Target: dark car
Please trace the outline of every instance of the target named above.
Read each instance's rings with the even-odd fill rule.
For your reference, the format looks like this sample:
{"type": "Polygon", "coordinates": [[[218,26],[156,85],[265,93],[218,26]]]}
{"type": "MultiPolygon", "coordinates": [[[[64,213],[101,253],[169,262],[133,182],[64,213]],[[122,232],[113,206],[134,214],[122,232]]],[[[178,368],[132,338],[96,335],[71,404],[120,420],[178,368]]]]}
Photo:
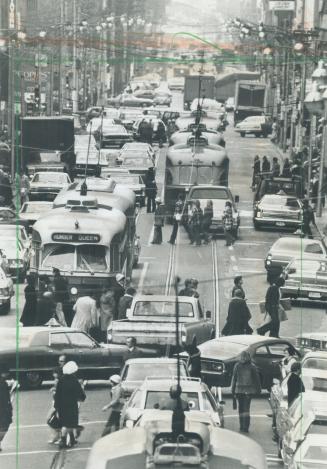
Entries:
{"type": "Polygon", "coordinates": [[[302,201],[296,197],[288,195],[281,191],[276,194],[265,194],[260,201],[254,205],[253,214],[253,223],[255,229],[266,228],[274,229],[278,231],[281,229],[290,229],[294,232],[302,226],[302,201]]]}
{"type": "Polygon", "coordinates": [[[108,99],[108,105],[112,105],[118,107],[130,107],[128,106],[135,107],[148,107],[153,105],[153,101],[152,99],[144,98],[140,98],[135,96],[131,94],[121,94],[116,97],[108,99]]]}
{"type": "Polygon", "coordinates": [[[303,198],[303,183],[302,179],[296,176],[292,178],[277,177],[273,177],[271,173],[261,173],[258,177],[258,181],[256,190],[254,196],[254,203],[258,202],[266,194],[276,194],[281,191],[290,196],[295,196],[299,198],[303,198]]]}
{"type": "Polygon", "coordinates": [[[79,377],[85,379],[108,379],[111,374],[119,372],[123,362],[123,355],[127,350],[127,346],[115,345],[101,345],[84,332],[65,327],[37,327],[19,328],[19,335],[16,328],[2,328],[0,332],[0,367],[3,363],[9,368],[11,377],[15,380],[18,372],[19,380],[24,387],[35,388],[40,386],[43,380],[52,379],[52,370],[58,366],[58,359],[60,355],[65,354],[69,360],[75,360],[79,367],[79,377]],[[19,349],[16,348],[19,343],[19,349]]]}
{"type": "Polygon", "coordinates": [[[280,368],[279,363],[285,356],[284,352],[287,347],[291,347],[299,357],[300,355],[288,340],[256,335],[236,335],[217,338],[204,343],[198,346],[201,352],[201,359],[202,379],[210,386],[230,387],[231,383],[232,375],[235,363],[240,359],[240,356],[243,351],[248,351],[259,371],[262,387],[269,390],[270,389],[274,378],[280,379],[280,368]]]}

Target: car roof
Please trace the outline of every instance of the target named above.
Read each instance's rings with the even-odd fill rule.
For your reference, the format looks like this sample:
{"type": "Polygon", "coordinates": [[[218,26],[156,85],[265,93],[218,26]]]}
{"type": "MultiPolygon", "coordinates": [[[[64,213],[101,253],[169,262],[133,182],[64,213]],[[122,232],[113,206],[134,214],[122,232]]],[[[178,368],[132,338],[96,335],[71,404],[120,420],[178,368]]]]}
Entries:
{"type": "Polygon", "coordinates": [[[162,364],[160,363],[167,364],[173,364],[178,362],[175,358],[161,357],[148,357],[146,358],[138,358],[130,359],[125,362],[125,365],[142,364],[142,363],[151,364],[162,364]]]}
{"type": "Polygon", "coordinates": [[[295,244],[301,244],[301,246],[306,246],[311,244],[314,243],[322,244],[320,240],[318,239],[311,239],[303,238],[295,236],[283,236],[278,239],[275,242],[272,246],[281,245],[281,244],[291,242],[295,244]]]}
{"type": "MultiPolygon", "coordinates": [[[[136,295],[134,298],[134,302],[138,301],[155,302],[153,301],[164,302],[176,302],[176,296],[158,295],[136,295]]],[[[188,303],[197,301],[197,299],[193,297],[179,296],[178,298],[178,302],[180,303],[184,302],[188,303]]]]}
{"type": "Polygon", "coordinates": [[[250,345],[262,342],[266,342],[269,341],[274,342],[278,342],[286,340],[286,339],[270,337],[266,337],[259,335],[254,334],[252,335],[236,335],[220,337],[215,339],[213,339],[209,342],[213,342],[231,343],[243,345],[250,345]]]}
{"type": "MultiPolygon", "coordinates": [[[[302,362],[309,358],[316,358],[327,359],[327,351],[309,351],[308,354],[307,352],[303,358],[302,362]]],[[[326,334],[324,334],[325,336],[326,338],[326,334]]]]}
{"type": "MultiPolygon", "coordinates": [[[[151,377],[147,377],[140,386],[139,389],[149,391],[169,391],[172,385],[177,384],[176,378],[170,377],[161,378],[161,377],[151,377]]],[[[194,378],[185,378],[181,379],[181,387],[183,392],[201,392],[206,389],[206,385],[198,379],[194,378]]]]}

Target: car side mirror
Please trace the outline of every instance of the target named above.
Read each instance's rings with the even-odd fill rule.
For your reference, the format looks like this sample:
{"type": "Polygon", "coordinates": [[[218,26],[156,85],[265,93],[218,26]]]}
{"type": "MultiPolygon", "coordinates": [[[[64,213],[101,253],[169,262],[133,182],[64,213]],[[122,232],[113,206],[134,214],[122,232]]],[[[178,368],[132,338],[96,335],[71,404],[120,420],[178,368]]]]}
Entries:
{"type": "Polygon", "coordinates": [[[212,314],[211,311],[207,310],[205,314],[206,319],[209,320],[212,318],[212,314]]]}
{"type": "Polygon", "coordinates": [[[239,203],[240,199],[240,197],[241,196],[237,195],[235,197],[235,203],[239,203]]]}

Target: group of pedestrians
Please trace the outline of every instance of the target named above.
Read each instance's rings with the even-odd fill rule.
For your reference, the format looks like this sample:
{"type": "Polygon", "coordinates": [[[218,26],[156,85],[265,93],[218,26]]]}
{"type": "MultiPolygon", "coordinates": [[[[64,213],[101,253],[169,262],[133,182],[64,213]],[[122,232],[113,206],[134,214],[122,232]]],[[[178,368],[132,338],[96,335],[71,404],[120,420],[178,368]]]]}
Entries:
{"type": "Polygon", "coordinates": [[[251,187],[254,191],[258,183],[259,174],[263,173],[270,174],[274,177],[278,177],[280,176],[286,178],[291,178],[292,176],[291,164],[289,158],[286,157],[283,161],[283,165],[282,169],[279,161],[277,157],[273,157],[271,163],[266,155],[264,155],[261,162],[259,155],[255,155],[253,164],[252,169],[253,169],[252,182],[251,187]]]}
{"type": "Polygon", "coordinates": [[[66,278],[61,275],[60,270],[54,267],[52,281],[47,278],[40,279],[38,292],[36,289],[35,278],[31,276],[27,276],[27,284],[24,291],[25,297],[25,303],[20,321],[24,327],[39,326],[51,324],[57,324],[63,326],[68,326],[88,333],[94,337],[97,341],[105,342],[107,338],[107,330],[112,320],[125,318],[127,310],[130,306],[136,291],[133,287],[125,288],[125,276],[118,273],[109,288],[102,288],[100,295],[95,291],[76,299],[73,307],[70,297],[66,278]]]}

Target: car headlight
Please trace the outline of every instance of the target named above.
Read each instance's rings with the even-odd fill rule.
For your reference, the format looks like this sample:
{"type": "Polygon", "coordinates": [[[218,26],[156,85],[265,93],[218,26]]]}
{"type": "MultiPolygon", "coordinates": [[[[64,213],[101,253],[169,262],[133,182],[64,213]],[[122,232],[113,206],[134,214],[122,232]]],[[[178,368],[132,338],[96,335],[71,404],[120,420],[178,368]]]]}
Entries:
{"type": "Polygon", "coordinates": [[[108,342],[112,342],[113,337],[112,335],[112,331],[110,330],[108,330],[107,335],[107,340],[108,342]]]}
{"type": "Polygon", "coordinates": [[[262,210],[258,208],[257,209],[256,216],[257,218],[261,218],[262,216],[262,210]]]}
{"type": "Polygon", "coordinates": [[[77,295],[78,291],[79,290],[75,287],[72,287],[70,291],[71,294],[73,295],[77,295]]]}
{"type": "Polygon", "coordinates": [[[9,294],[9,288],[0,288],[0,295],[3,296],[8,296],[9,294]]]}
{"type": "Polygon", "coordinates": [[[129,420],[126,421],[125,427],[128,428],[133,428],[134,426],[134,421],[129,419],[129,420]]]}

